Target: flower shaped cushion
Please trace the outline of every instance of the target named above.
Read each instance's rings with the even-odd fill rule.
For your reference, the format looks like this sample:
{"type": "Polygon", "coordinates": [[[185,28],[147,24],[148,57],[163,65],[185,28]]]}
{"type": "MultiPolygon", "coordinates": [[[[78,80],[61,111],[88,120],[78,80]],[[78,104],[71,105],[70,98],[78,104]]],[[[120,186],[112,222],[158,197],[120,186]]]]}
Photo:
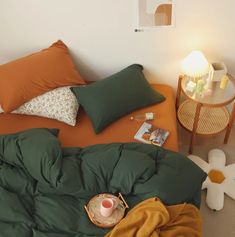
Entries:
{"type": "Polygon", "coordinates": [[[208,174],[207,178],[202,185],[202,189],[207,189],[207,193],[206,202],[209,208],[217,211],[222,209],[224,205],[224,193],[225,193],[232,198],[235,199],[235,164],[225,166],[226,162],[226,158],[225,154],[222,150],[218,149],[214,149],[209,151],[208,156],[208,163],[203,160],[197,156],[189,155],[189,158],[208,174]]]}

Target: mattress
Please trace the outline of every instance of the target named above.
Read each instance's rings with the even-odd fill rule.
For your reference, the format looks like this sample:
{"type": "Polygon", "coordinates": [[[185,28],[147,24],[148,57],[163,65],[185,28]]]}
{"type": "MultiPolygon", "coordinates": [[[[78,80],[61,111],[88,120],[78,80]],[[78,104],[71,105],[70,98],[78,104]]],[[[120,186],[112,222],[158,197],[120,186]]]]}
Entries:
{"type": "Polygon", "coordinates": [[[165,101],[159,104],[143,108],[135,111],[121,118],[114,122],[106,128],[99,134],[95,134],[90,120],[82,108],[79,109],[76,126],[74,127],[70,126],[58,121],[41,117],[33,116],[10,114],[0,114],[0,134],[6,134],[13,133],[32,128],[56,128],[60,129],[59,138],[62,146],[67,147],[83,147],[96,144],[100,144],[118,142],[137,142],[134,138],[135,133],[138,131],[143,122],[135,121],[129,119],[133,116],[148,112],[156,112],[156,119],[150,122],[152,124],[157,127],[163,128],[169,131],[170,134],[163,147],[174,151],[178,151],[178,139],[176,122],[175,99],[173,91],[170,86],[161,84],[152,84],[152,87],[161,93],[166,97],[165,101]]]}

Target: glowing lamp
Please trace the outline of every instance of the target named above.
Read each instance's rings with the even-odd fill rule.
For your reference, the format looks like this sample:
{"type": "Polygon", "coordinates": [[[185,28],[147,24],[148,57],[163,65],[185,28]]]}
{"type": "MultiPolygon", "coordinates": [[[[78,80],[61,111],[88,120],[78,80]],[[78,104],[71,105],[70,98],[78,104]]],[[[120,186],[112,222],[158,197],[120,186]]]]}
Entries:
{"type": "Polygon", "coordinates": [[[210,65],[205,57],[202,52],[195,50],[196,51],[192,51],[186,58],[184,58],[181,64],[181,67],[182,73],[186,75],[187,76],[194,78],[198,78],[202,77],[208,73],[210,68],[210,65]]]}

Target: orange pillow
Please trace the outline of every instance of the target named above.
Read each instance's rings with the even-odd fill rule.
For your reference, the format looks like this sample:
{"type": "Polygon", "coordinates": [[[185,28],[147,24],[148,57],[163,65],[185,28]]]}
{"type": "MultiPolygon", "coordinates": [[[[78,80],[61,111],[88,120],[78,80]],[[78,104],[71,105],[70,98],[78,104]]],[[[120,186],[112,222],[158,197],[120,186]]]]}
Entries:
{"type": "Polygon", "coordinates": [[[77,84],[85,84],[85,82],[76,70],[69,53],[67,46],[60,40],[53,44],[48,48],[41,51],[5,64],[0,66],[0,103],[5,113],[10,112],[17,108],[27,101],[31,100],[32,98],[58,87],[77,84]]]}

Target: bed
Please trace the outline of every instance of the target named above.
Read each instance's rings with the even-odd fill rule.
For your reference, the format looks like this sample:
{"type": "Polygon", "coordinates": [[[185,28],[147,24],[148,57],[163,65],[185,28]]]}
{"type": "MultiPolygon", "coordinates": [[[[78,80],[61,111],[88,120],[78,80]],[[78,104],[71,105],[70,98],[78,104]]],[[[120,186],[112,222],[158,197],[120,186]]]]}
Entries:
{"type": "Polygon", "coordinates": [[[166,100],[160,104],[146,107],[125,116],[116,121],[106,128],[98,136],[94,131],[89,118],[83,109],[79,110],[76,127],[69,126],[63,123],[50,119],[34,116],[7,114],[0,114],[0,134],[7,134],[16,132],[31,128],[59,128],[60,130],[59,136],[62,146],[68,147],[75,146],[83,147],[96,144],[118,142],[136,142],[133,137],[143,122],[131,121],[131,116],[148,112],[155,112],[157,118],[151,123],[157,127],[168,129],[167,130],[171,133],[164,146],[166,148],[174,151],[178,151],[178,142],[175,107],[175,99],[172,88],[166,85],[156,84],[152,86],[163,94],[166,98],[166,100]]]}
{"type": "MultiPolygon", "coordinates": [[[[189,159],[178,152],[178,142],[174,94],[171,87],[163,84],[149,84],[143,74],[143,66],[138,64],[131,65],[119,72],[99,82],[84,87],[85,82],[76,71],[74,65],[69,57],[68,50],[62,41],[58,41],[48,48],[40,52],[0,67],[0,104],[6,114],[0,113],[0,236],[9,237],[15,236],[30,237],[72,237],[105,236],[127,236],[123,230],[128,226],[120,222],[111,233],[109,229],[96,227],[88,218],[84,208],[91,198],[100,193],[122,194],[131,209],[129,217],[122,219],[129,223],[128,232],[144,231],[135,228],[141,227],[143,222],[151,224],[153,228],[152,233],[135,235],[141,237],[157,236],[162,231],[160,236],[183,235],[189,232],[188,236],[201,236],[201,225],[199,211],[201,186],[206,177],[205,173],[189,159]],[[75,102],[81,104],[77,117],[77,122],[74,127],[55,120],[36,116],[10,113],[24,103],[53,89],[64,86],[72,86],[76,82],[76,86],[66,90],[75,97],[75,102]],[[150,121],[154,126],[168,130],[170,134],[162,148],[151,144],[143,144],[134,140],[134,136],[143,122],[133,121],[130,117],[152,111],[156,114],[156,119],[150,121]],[[139,225],[133,224],[131,214],[143,209],[143,205],[145,210],[140,212],[141,219],[139,225]],[[166,221],[163,228],[159,222],[161,214],[166,221]],[[155,225],[161,227],[156,231],[155,225]],[[146,216],[154,217],[147,220],[146,216]],[[146,210],[150,211],[145,215],[146,210]]],[[[57,102],[60,108],[60,103],[54,98],[53,103],[57,102]]],[[[42,103],[46,105],[48,96],[42,103]]]]}

